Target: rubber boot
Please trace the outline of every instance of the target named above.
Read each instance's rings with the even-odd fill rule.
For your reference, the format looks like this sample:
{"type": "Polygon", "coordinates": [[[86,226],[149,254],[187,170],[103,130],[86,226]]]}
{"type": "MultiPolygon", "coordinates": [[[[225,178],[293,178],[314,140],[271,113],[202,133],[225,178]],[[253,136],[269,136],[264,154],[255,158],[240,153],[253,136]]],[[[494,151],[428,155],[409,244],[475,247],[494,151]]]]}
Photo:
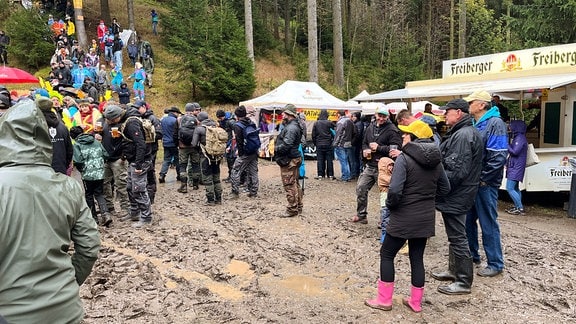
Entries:
{"type": "Polygon", "coordinates": [[[183,193],[187,193],[187,183],[188,179],[185,177],[181,177],[181,185],[179,189],[177,189],[178,192],[183,193]]]}
{"type": "Polygon", "coordinates": [[[371,300],[365,300],[365,305],[369,306],[369,307],[381,310],[388,311],[392,309],[392,299],[394,288],[394,282],[385,282],[378,280],[378,294],[376,298],[371,300]]]}
{"type": "Polygon", "coordinates": [[[449,247],[449,260],[448,270],[440,272],[432,272],[431,275],[434,279],[441,281],[454,281],[456,280],[455,271],[455,256],[451,247],[449,247]]]}
{"type": "Polygon", "coordinates": [[[112,218],[110,213],[104,213],[101,218],[101,225],[107,227],[112,223],[112,218]]]}
{"type": "Polygon", "coordinates": [[[473,280],[473,265],[472,258],[471,257],[467,258],[455,258],[455,281],[449,285],[439,286],[438,289],[439,292],[450,295],[462,295],[471,293],[471,287],[473,280]]]}
{"type": "Polygon", "coordinates": [[[421,304],[424,291],[424,287],[419,288],[417,287],[412,286],[411,289],[411,293],[410,297],[407,297],[403,299],[403,304],[407,306],[413,311],[417,313],[421,312],[421,304]]]}

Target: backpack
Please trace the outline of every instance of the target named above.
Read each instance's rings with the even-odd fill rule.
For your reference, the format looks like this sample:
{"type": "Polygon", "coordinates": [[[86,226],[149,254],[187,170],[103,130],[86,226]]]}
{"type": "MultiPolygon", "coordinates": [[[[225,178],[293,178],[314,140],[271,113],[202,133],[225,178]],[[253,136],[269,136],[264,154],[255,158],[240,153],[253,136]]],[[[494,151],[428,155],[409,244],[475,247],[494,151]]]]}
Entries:
{"type": "Polygon", "coordinates": [[[226,152],[226,146],[228,138],[228,134],[223,128],[215,126],[205,126],[206,132],[206,144],[201,146],[202,150],[207,157],[215,157],[217,158],[223,156],[226,152]]]}
{"type": "Polygon", "coordinates": [[[124,135],[123,131],[126,125],[131,119],[135,119],[139,120],[141,124],[144,131],[145,142],[148,143],[154,143],[156,140],[156,135],[155,128],[152,122],[148,119],[143,119],[139,117],[135,116],[131,116],[126,119],[126,120],[122,125],[121,124],[120,131],[125,140],[131,141],[124,135]]]}
{"type": "Polygon", "coordinates": [[[244,140],[243,147],[244,154],[249,155],[256,153],[260,150],[261,143],[259,135],[259,130],[253,122],[247,125],[241,122],[237,123],[243,132],[243,136],[244,140]]]}
{"type": "Polygon", "coordinates": [[[196,128],[197,119],[193,116],[187,115],[183,115],[180,120],[180,125],[178,131],[178,137],[183,144],[187,146],[190,146],[192,142],[195,126],[196,128]]]}

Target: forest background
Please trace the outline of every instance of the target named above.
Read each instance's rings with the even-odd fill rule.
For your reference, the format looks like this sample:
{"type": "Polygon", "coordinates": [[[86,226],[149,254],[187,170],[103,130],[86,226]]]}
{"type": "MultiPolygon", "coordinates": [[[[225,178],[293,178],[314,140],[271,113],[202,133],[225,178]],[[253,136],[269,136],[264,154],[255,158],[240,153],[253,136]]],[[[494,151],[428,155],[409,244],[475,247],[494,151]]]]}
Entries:
{"type": "MultiPolygon", "coordinates": [[[[85,0],[75,13],[84,17],[84,28],[77,28],[81,43],[95,37],[97,23],[101,18],[110,23],[115,16],[123,27],[133,29],[154,45],[156,54],[155,93],[182,102],[194,100],[207,105],[232,104],[270,91],[289,78],[316,82],[333,94],[345,100],[364,90],[372,93],[403,88],[405,82],[440,77],[443,60],[542,46],[576,42],[576,0],[194,0],[129,0],[123,1],[85,0]],[[159,37],[151,34],[150,8],[160,13],[159,37]],[[280,72],[262,72],[275,69],[280,72]]],[[[53,10],[24,9],[9,0],[0,0],[0,28],[13,38],[8,52],[17,66],[47,74],[49,60],[54,51],[50,33],[46,26],[47,17],[53,10]]],[[[44,0],[50,4],[60,1],[44,0]]]]}

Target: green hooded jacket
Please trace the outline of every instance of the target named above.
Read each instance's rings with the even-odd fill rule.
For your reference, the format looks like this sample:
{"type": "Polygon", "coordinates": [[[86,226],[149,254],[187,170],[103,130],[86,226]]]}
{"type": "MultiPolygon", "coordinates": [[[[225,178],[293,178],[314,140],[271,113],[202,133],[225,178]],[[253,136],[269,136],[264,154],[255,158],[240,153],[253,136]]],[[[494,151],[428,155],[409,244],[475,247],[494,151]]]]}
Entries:
{"type": "Polygon", "coordinates": [[[0,119],[0,314],[10,323],[79,323],[83,316],[83,309],[79,294],[79,286],[88,276],[97,258],[100,246],[100,239],[96,224],[86,203],[80,182],[63,174],[55,173],[51,167],[52,145],[45,118],[35,102],[25,101],[9,109],[0,119]],[[70,255],[69,250],[73,241],[74,253],[70,255]]]}

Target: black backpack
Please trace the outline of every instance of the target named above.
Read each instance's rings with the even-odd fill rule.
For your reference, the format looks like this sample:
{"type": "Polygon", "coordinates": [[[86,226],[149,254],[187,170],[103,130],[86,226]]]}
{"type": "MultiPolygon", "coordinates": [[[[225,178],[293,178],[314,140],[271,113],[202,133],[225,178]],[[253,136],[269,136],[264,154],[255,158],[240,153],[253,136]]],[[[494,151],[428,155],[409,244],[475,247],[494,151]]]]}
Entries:
{"type": "Polygon", "coordinates": [[[180,120],[180,124],[178,132],[178,136],[180,140],[184,145],[189,146],[191,145],[195,128],[197,125],[197,120],[195,116],[187,115],[183,115],[180,120]]]}
{"type": "Polygon", "coordinates": [[[261,146],[261,143],[259,135],[259,130],[253,122],[247,125],[242,122],[237,123],[243,131],[244,142],[243,145],[244,150],[244,154],[249,155],[253,154],[258,152],[261,146]]]}

